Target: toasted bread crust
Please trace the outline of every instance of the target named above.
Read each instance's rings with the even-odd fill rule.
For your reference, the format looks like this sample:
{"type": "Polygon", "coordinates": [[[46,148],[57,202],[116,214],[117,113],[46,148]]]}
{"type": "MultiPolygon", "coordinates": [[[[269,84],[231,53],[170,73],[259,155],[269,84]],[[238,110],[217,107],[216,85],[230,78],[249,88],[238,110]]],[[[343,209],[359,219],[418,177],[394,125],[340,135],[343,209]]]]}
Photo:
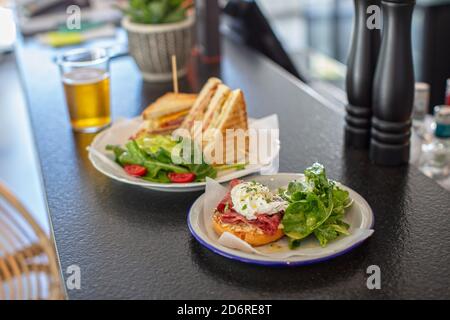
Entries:
{"type": "Polygon", "coordinates": [[[278,240],[284,236],[283,230],[279,229],[272,235],[264,233],[257,227],[250,224],[245,224],[241,223],[237,224],[226,224],[221,222],[219,216],[221,214],[215,213],[213,216],[213,228],[219,236],[224,232],[228,232],[238,237],[253,246],[261,246],[278,240]]]}
{"type": "Polygon", "coordinates": [[[193,105],[197,97],[197,94],[177,93],[168,92],[159,98],[154,102],[147,107],[142,113],[142,115],[145,120],[149,119],[153,119],[169,114],[177,112],[188,109],[193,105]]]}
{"type": "Polygon", "coordinates": [[[130,138],[134,139],[138,139],[147,135],[168,135],[172,133],[173,131],[177,129],[177,126],[169,126],[171,127],[166,127],[159,129],[154,129],[150,130],[145,128],[140,129],[130,138]]]}

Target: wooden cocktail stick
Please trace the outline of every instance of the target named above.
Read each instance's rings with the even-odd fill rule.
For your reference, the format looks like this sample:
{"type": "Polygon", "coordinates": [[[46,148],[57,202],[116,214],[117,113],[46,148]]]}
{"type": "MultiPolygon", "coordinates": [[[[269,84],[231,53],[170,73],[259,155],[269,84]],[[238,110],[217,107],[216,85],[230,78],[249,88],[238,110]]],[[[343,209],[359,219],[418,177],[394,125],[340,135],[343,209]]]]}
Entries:
{"type": "Polygon", "coordinates": [[[179,91],[178,86],[177,66],[176,57],[175,55],[174,55],[172,55],[172,69],[173,85],[174,91],[177,95],[179,91]]]}

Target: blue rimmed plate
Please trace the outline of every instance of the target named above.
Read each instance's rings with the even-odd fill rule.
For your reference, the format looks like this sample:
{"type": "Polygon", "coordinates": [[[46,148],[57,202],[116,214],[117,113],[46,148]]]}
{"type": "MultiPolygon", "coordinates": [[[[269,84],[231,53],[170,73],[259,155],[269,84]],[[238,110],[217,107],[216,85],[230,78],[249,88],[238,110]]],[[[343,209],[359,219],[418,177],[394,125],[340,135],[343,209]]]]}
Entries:
{"type": "MultiPolygon", "coordinates": [[[[288,249],[286,237],[274,243],[265,246],[254,248],[259,252],[251,252],[233,248],[219,241],[219,237],[213,232],[211,218],[212,213],[203,211],[206,195],[204,194],[196,200],[189,211],[188,220],[188,225],[191,233],[203,246],[216,253],[228,258],[246,263],[269,266],[301,266],[325,261],[346,253],[356,248],[372,235],[374,220],[373,211],[363,197],[353,190],[343,185],[341,187],[349,192],[354,204],[346,210],[345,221],[350,224],[350,236],[342,236],[331,242],[323,249],[313,237],[309,237],[303,241],[298,249],[292,250],[288,249]]],[[[291,180],[305,179],[302,174],[280,173],[275,175],[253,176],[244,180],[254,180],[266,185],[272,190],[282,187],[286,187],[291,180]]]]}

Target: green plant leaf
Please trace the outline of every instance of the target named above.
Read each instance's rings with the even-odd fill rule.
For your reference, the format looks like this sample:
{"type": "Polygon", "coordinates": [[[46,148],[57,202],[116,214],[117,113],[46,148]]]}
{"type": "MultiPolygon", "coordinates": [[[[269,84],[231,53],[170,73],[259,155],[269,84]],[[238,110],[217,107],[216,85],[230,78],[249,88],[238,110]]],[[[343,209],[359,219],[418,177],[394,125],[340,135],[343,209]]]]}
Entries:
{"type": "Polygon", "coordinates": [[[172,23],[181,21],[186,18],[186,9],[182,7],[183,0],[130,0],[128,7],[122,10],[125,14],[129,16],[132,22],[144,24],[151,24],[172,23]]]}
{"type": "Polygon", "coordinates": [[[163,22],[168,12],[169,7],[168,6],[168,1],[166,0],[162,0],[158,1],[153,1],[148,4],[148,10],[150,14],[151,18],[151,23],[156,24],[163,22]]]}
{"type": "Polygon", "coordinates": [[[186,17],[186,11],[184,8],[180,7],[172,11],[166,15],[162,22],[165,23],[173,23],[181,21],[185,19],[186,17]]]}

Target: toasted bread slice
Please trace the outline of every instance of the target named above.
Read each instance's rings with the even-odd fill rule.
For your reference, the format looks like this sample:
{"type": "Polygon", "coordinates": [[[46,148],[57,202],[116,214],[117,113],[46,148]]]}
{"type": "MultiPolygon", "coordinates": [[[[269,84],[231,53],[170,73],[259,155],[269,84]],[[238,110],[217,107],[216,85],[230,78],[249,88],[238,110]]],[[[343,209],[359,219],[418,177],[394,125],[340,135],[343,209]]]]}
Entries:
{"type": "Polygon", "coordinates": [[[240,89],[236,89],[238,90],[234,90],[225,103],[217,124],[212,124],[216,128],[223,132],[227,129],[241,129],[248,130],[248,123],[246,105],[243,93],[240,89]]]}
{"type": "Polygon", "coordinates": [[[238,89],[231,92],[228,96],[220,110],[219,114],[214,115],[208,124],[205,131],[203,144],[204,146],[205,154],[215,156],[215,152],[223,152],[222,163],[214,161],[216,164],[244,162],[249,149],[248,128],[248,120],[245,99],[242,91],[238,89]],[[227,134],[228,129],[235,130],[233,135],[227,134]],[[223,147],[221,151],[218,147],[220,143],[223,147]],[[239,141],[238,137],[243,139],[239,141]]]}
{"type": "Polygon", "coordinates": [[[228,232],[238,237],[253,246],[260,246],[268,244],[278,240],[284,236],[282,229],[278,229],[273,235],[262,232],[258,227],[246,223],[230,224],[223,223],[220,221],[219,214],[215,213],[213,216],[213,228],[219,236],[224,232],[228,232]]]}
{"type": "Polygon", "coordinates": [[[184,120],[180,127],[181,129],[185,129],[191,132],[194,125],[195,121],[202,121],[205,113],[218,86],[222,83],[220,79],[212,77],[208,80],[201,90],[191,109],[189,113],[184,120]]]}
{"type": "Polygon", "coordinates": [[[197,97],[197,94],[178,93],[168,92],[159,98],[145,109],[142,114],[144,120],[154,119],[180,112],[187,112],[193,105],[197,97]]]}
{"type": "Polygon", "coordinates": [[[209,104],[205,111],[205,113],[202,119],[202,132],[200,132],[200,128],[192,128],[196,130],[192,132],[194,139],[196,138],[203,132],[207,129],[210,123],[215,117],[219,116],[225,103],[231,92],[230,88],[223,84],[219,84],[216,89],[214,95],[213,95],[209,104]]]}

